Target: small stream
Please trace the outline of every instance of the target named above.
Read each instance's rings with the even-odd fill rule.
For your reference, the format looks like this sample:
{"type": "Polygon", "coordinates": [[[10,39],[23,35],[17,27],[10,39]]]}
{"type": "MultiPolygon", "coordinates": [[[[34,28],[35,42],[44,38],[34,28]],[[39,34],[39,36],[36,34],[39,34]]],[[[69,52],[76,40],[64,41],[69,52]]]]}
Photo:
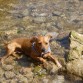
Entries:
{"type": "MultiPolygon", "coordinates": [[[[68,35],[71,30],[75,30],[79,32],[79,33],[83,33],[83,8],[82,6],[83,0],[76,0],[76,3],[75,0],[0,0],[0,36],[5,39],[9,39],[17,37],[26,36],[28,37],[37,34],[45,34],[49,32],[55,32],[59,33],[59,35],[58,39],[60,39],[68,35]]],[[[77,80],[74,80],[65,74],[66,75],[60,74],[60,75],[56,75],[49,78],[51,80],[49,81],[50,83],[52,79],[52,83],[83,83],[83,82],[80,78],[80,81],[77,77],[77,80]]],[[[54,53],[59,55],[62,56],[64,55],[64,52],[63,52],[65,49],[63,51],[62,47],[60,51],[59,49],[61,48],[56,48],[56,51],[53,50],[54,53]]],[[[43,83],[48,83],[47,79],[45,79],[43,83]]],[[[63,41],[62,44],[64,43],[66,46],[65,41],[66,40],[61,40],[63,41]]],[[[53,49],[55,49],[54,47],[53,49]]]]}

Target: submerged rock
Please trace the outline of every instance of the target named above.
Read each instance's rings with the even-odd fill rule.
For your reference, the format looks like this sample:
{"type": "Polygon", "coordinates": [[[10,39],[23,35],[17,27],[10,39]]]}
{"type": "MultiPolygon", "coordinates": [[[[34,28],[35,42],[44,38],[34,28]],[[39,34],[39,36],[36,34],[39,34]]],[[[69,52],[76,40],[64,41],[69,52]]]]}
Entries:
{"type": "Polygon", "coordinates": [[[68,72],[75,75],[79,76],[83,78],[83,55],[82,57],[83,53],[83,35],[78,33],[74,31],[73,30],[70,34],[70,50],[67,58],[68,60],[68,62],[66,66],[67,70],[67,72],[68,72]]]}
{"type": "Polygon", "coordinates": [[[14,77],[15,77],[15,73],[11,71],[6,71],[5,73],[5,77],[8,79],[10,79],[14,77]]]}
{"type": "Polygon", "coordinates": [[[46,21],[46,17],[37,17],[33,19],[33,22],[36,23],[45,23],[46,21]]]}

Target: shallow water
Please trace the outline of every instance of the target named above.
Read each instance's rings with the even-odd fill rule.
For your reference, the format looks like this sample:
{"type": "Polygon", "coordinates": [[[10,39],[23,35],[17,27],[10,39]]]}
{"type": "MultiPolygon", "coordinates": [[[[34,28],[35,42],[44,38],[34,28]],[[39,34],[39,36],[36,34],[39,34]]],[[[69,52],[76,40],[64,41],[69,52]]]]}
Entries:
{"type": "MultiPolygon", "coordinates": [[[[16,0],[0,0],[0,33],[4,39],[7,35],[10,40],[11,38],[19,36],[30,36],[35,34],[40,33],[44,34],[48,32],[58,32],[60,34],[59,37],[60,38],[62,38],[68,34],[71,30],[75,30],[81,33],[83,33],[83,18],[82,5],[83,1],[81,0],[76,0],[77,2],[74,1],[74,0],[68,1],[70,0],[51,0],[53,1],[47,0],[16,0]],[[4,36],[2,34],[3,32],[4,36]]],[[[60,80],[59,77],[60,76],[59,74],[53,83],[56,83],[55,81],[57,80],[57,83],[77,83],[82,83],[82,80],[76,80],[68,79],[65,74],[65,76],[61,76],[63,77],[61,82],[58,80],[60,80]],[[63,78],[65,81],[63,82],[63,78]]],[[[60,51],[59,53],[57,50],[57,53],[61,55],[63,52],[60,51]]],[[[52,80],[51,78],[50,80],[52,80]]]]}

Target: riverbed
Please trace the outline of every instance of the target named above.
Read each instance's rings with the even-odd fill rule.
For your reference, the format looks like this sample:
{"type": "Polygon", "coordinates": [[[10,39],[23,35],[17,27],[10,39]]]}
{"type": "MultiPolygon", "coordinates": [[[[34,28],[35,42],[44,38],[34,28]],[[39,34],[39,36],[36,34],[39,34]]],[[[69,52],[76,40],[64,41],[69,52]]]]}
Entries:
{"type": "MultiPolygon", "coordinates": [[[[68,50],[68,42],[67,38],[69,34],[70,31],[74,30],[82,34],[83,34],[83,0],[0,0],[0,55],[2,56],[5,52],[3,46],[3,41],[6,40],[6,41],[10,40],[14,38],[21,37],[30,37],[39,34],[45,35],[45,34],[50,32],[53,33],[59,34],[57,38],[51,42],[51,48],[54,55],[64,58],[65,52],[69,51],[68,50]]],[[[0,70],[0,83],[39,83],[83,83],[82,78],[70,75],[68,74],[67,76],[66,71],[64,74],[60,72],[52,75],[50,74],[47,75],[46,71],[45,69],[41,69],[40,66],[35,67],[35,69],[33,67],[34,67],[33,60],[32,62],[30,58],[28,63],[25,56],[22,60],[17,61],[13,61],[10,65],[10,63],[6,63],[9,64],[2,67],[1,65],[0,70]],[[31,69],[28,67],[32,67],[33,68],[31,69]],[[43,72],[43,74],[39,74],[42,72],[43,72]],[[24,74],[27,72],[27,75],[24,74]],[[38,70],[35,70],[36,68],[38,70]],[[25,70],[22,70],[23,69],[25,70]],[[34,72],[35,71],[37,72],[34,72]]]]}

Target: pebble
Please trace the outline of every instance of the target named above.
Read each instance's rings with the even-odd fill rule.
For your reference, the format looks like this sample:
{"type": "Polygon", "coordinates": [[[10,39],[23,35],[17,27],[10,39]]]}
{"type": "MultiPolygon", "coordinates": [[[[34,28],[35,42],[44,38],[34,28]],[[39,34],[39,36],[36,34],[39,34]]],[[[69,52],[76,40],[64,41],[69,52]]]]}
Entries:
{"type": "Polygon", "coordinates": [[[41,81],[44,83],[48,83],[49,81],[49,79],[45,78],[41,81]]]}
{"type": "Polygon", "coordinates": [[[21,74],[17,74],[16,78],[18,79],[18,83],[28,83],[28,79],[24,76],[21,74]]]}
{"type": "Polygon", "coordinates": [[[1,67],[6,71],[8,71],[13,69],[15,67],[11,65],[5,65],[5,64],[1,67]]]}
{"type": "Polygon", "coordinates": [[[33,22],[36,23],[45,23],[46,21],[46,17],[37,17],[33,19],[33,22]]]}
{"type": "Polygon", "coordinates": [[[33,12],[31,15],[34,17],[45,17],[49,15],[46,13],[40,13],[40,14],[36,12],[33,12]]]}
{"type": "Polygon", "coordinates": [[[4,75],[4,71],[0,68],[0,78],[4,75]]]}
{"type": "Polygon", "coordinates": [[[62,12],[58,11],[55,11],[51,14],[54,16],[60,16],[62,12]]]}
{"type": "Polygon", "coordinates": [[[28,11],[30,10],[26,9],[22,11],[23,16],[28,16],[30,12],[28,11]]]}
{"type": "Polygon", "coordinates": [[[64,83],[65,80],[64,77],[65,76],[59,75],[51,82],[54,83],[64,83]]]}
{"type": "Polygon", "coordinates": [[[10,79],[14,77],[15,77],[15,73],[11,71],[6,71],[5,73],[5,77],[8,79],[10,79]]]}

